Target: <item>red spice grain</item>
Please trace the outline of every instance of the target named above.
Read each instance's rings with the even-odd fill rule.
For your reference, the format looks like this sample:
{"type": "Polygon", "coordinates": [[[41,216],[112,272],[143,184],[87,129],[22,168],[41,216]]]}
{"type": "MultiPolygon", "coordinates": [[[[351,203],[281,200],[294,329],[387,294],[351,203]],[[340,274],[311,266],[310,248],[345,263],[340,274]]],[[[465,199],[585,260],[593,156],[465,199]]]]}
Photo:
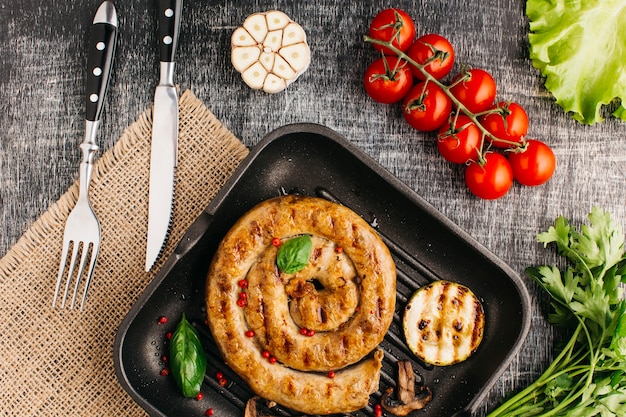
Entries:
{"type": "Polygon", "coordinates": [[[277,247],[281,245],[281,241],[280,238],[276,237],[274,238],[273,238],[271,243],[272,243],[273,246],[277,247]]]}
{"type": "Polygon", "coordinates": [[[168,362],[167,361],[167,357],[166,355],[162,355],[161,357],[161,361],[164,363],[168,362]]]}
{"type": "Polygon", "coordinates": [[[343,248],[340,246],[336,246],[335,248],[335,252],[339,254],[341,254],[343,252],[343,248]]]}
{"type": "Polygon", "coordinates": [[[227,379],[223,378],[219,378],[218,383],[221,387],[225,387],[226,386],[228,382],[227,379]]]}
{"type": "Polygon", "coordinates": [[[166,367],[164,367],[160,372],[161,375],[164,376],[170,375],[169,374],[169,369],[166,367]]]}
{"type": "Polygon", "coordinates": [[[203,394],[204,393],[200,392],[196,395],[195,399],[198,401],[201,401],[203,398],[203,394]]]}
{"type": "Polygon", "coordinates": [[[311,337],[315,335],[315,331],[311,329],[304,328],[300,328],[299,333],[302,335],[306,336],[311,337]]]}
{"type": "Polygon", "coordinates": [[[269,359],[271,355],[269,351],[267,350],[263,350],[262,352],[262,356],[267,359],[269,359]]]}
{"type": "Polygon", "coordinates": [[[222,372],[218,371],[217,371],[215,375],[216,375],[216,379],[219,379],[217,380],[224,378],[224,376],[222,372]]]}
{"type": "Polygon", "coordinates": [[[245,336],[250,338],[255,336],[255,332],[252,330],[248,330],[245,332],[245,336]]]}
{"type": "Polygon", "coordinates": [[[248,281],[245,279],[240,279],[242,280],[238,281],[238,286],[243,289],[247,288],[248,286],[248,281]]]}
{"type": "Polygon", "coordinates": [[[167,332],[165,335],[166,339],[169,340],[172,338],[173,333],[171,332],[167,332]]]}
{"type": "Polygon", "coordinates": [[[277,362],[277,358],[273,356],[270,356],[268,359],[268,360],[271,364],[275,364],[277,362]]]}
{"type": "Polygon", "coordinates": [[[331,370],[329,372],[328,370],[327,377],[332,379],[333,378],[335,377],[335,371],[331,370]]]}
{"type": "Polygon", "coordinates": [[[164,324],[168,322],[168,318],[166,316],[162,316],[158,318],[157,323],[160,324],[164,324]]]}
{"type": "Polygon", "coordinates": [[[208,408],[205,412],[205,416],[210,417],[214,415],[214,409],[212,408],[208,408]]]}

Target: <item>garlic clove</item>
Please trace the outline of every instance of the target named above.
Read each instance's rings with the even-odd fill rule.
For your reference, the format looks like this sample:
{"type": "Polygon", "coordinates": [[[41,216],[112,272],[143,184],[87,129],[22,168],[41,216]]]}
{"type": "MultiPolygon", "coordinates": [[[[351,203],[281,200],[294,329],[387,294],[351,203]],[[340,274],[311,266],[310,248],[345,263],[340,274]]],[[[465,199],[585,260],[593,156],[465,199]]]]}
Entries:
{"type": "Polygon", "coordinates": [[[296,23],[291,22],[284,28],[283,33],[282,45],[285,46],[291,45],[299,43],[302,43],[306,41],[306,34],[301,26],[296,23]]]}
{"type": "Polygon", "coordinates": [[[259,44],[246,29],[242,27],[238,27],[233,33],[231,37],[231,46],[253,46],[259,44]]]}
{"type": "Polygon", "coordinates": [[[258,61],[264,66],[267,71],[272,71],[273,65],[274,67],[274,62],[277,55],[274,53],[263,52],[260,56],[258,61]]]}
{"type": "Polygon", "coordinates": [[[244,21],[243,26],[249,33],[258,43],[262,44],[267,34],[268,30],[267,24],[264,14],[252,14],[244,21]]]}
{"type": "Polygon", "coordinates": [[[269,31],[263,43],[264,51],[269,52],[276,52],[283,46],[282,42],[283,36],[283,32],[284,31],[280,30],[269,31]]]}
{"type": "Polygon", "coordinates": [[[284,12],[273,10],[266,13],[266,17],[268,29],[271,30],[281,29],[285,27],[291,20],[284,12]]]}
{"type": "Polygon", "coordinates": [[[263,87],[265,79],[267,76],[268,72],[258,61],[251,66],[247,69],[242,72],[242,77],[245,83],[254,89],[260,89],[263,87]]]}
{"type": "Polygon", "coordinates": [[[308,67],[310,60],[310,52],[307,46],[301,42],[297,44],[291,45],[284,47],[279,51],[279,55],[283,57],[295,71],[304,71],[308,67]]]}
{"type": "Polygon", "coordinates": [[[292,68],[280,55],[276,55],[274,64],[272,70],[273,73],[287,81],[292,80],[296,76],[296,72],[292,68]]]}
{"type": "Polygon", "coordinates": [[[269,73],[266,78],[263,85],[263,90],[268,93],[277,93],[285,89],[287,85],[286,81],[282,78],[274,74],[269,73]]]}
{"type": "Polygon", "coordinates": [[[261,54],[261,52],[259,48],[255,46],[246,46],[244,47],[237,47],[232,49],[231,56],[231,61],[233,65],[238,72],[242,72],[248,68],[253,64],[258,61],[261,54]]]}

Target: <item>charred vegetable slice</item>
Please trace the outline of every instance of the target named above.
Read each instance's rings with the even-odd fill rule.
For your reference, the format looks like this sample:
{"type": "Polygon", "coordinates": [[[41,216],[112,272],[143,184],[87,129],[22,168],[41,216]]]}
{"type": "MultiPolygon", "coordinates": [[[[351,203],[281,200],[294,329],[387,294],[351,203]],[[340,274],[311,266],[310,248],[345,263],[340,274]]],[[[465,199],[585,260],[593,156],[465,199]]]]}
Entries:
{"type": "Polygon", "coordinates": [[[427,363],[440,366],[449,365],[463,361],[473,354],[482,340],[485,320],[485,314],[481,303],[470,289],[460,284],[443,280],[432,283],[416,291],[405,308],[403,325],[407,343],[412,352],[419,358],[427,363]]]}

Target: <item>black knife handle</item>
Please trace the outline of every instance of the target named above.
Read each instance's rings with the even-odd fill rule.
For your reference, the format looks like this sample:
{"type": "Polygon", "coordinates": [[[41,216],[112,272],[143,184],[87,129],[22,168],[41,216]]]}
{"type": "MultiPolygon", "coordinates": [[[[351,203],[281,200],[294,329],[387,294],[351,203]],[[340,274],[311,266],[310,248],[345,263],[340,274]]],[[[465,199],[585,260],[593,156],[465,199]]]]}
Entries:
{"type": "Polygon", "coordinates": [[[87,57],[86,100],[86,119],[90,121],[96,121],[100,120],[109,79],[115,50],[117,34],[117,18],[112,3],[105,1],[98,10],[92,26],[88,48],[87,57]],[[106,13],[108,21],[104,21],[101,17],[103,8],[106,8],[106,13]]]}
{"type": "Polygon", "coordinates": [[[182,6],[183,0],[158,0],[159,43],[160,49],[160,62],[174,62],[174,57],[177,47],[180,28],[182,6]]]}

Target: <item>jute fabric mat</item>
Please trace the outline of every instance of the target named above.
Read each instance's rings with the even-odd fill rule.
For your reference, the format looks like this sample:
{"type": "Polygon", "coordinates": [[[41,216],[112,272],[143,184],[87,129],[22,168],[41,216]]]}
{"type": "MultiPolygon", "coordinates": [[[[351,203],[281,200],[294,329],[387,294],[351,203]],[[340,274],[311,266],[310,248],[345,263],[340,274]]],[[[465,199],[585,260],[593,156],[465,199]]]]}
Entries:
{"type": "Polygon", "coordinates": [[[178,163],[171,234],[162,256],[150,273],[145,272],[151,126],[151,109],[144,112],[121,136],[112,149],[105,153],[96,161],[91,187],[92,204],[101,224],[102,234],[101,246],[85,310],[52,309],[53,296],[59,264],[65,221],[78,196],[78,183],[74,184],[54,205],[33,224],[0,263],[0,409],[3,416],[137,416],[146,414],[120,386],[115,376],[112,353],[115,335],[119,324],[191,224],[207,205],[248,152],[247,148],[215,118],[216,117],[187,89],[180,98],[180,125],[178,163]]]}

